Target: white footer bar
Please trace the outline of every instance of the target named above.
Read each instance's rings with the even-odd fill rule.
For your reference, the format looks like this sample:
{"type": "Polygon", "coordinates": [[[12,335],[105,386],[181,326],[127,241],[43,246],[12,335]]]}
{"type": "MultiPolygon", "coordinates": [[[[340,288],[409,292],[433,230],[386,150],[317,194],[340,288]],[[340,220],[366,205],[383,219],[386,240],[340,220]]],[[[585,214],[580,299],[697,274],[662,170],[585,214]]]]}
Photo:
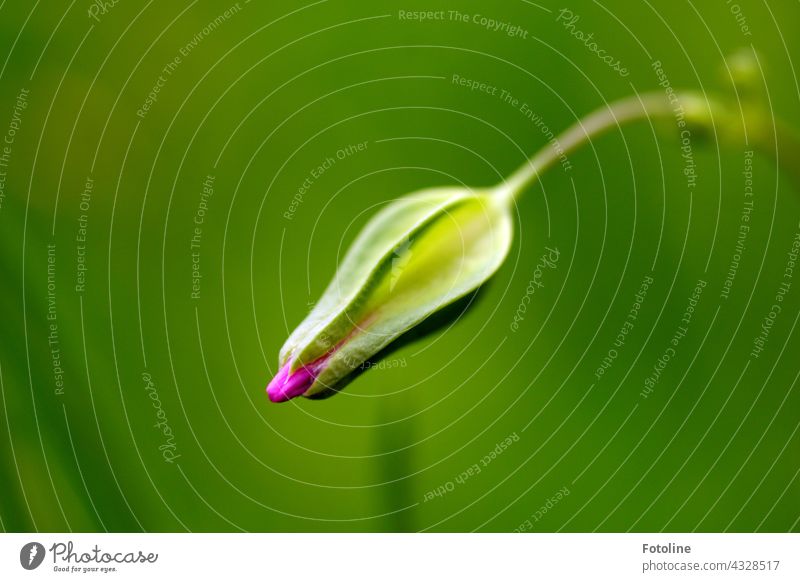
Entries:
{"type": "Polygon", "coordinates": [[[568,580],[698,580],[727,580],[800,581],[800,534],[1,534],[0,539],[0,580],[184,580],[186,576],[223,577],[230,582],[251,579],[348,581],[394,581],[413,582],[437,579],[462,581],[525,580],[547,581],[568,580]]]}

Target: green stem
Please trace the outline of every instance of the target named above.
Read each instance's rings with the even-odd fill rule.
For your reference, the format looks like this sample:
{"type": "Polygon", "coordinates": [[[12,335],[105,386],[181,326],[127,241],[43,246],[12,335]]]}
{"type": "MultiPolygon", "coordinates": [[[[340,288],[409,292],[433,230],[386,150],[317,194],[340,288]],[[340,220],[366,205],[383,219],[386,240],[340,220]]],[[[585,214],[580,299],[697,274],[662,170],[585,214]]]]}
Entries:
{"type": "Polygon", "coordinates": [[[579,120],[538,152],[507,179],[496,187],[496,195],[510,202],[516,199],[531,185],[537,181],[541,174],[566,155],[610,129],[621,126],[626,123],[652,117],[672,115],[673,110],[662,92],[654,92],[628,97],[615,101],[579,120]]]}

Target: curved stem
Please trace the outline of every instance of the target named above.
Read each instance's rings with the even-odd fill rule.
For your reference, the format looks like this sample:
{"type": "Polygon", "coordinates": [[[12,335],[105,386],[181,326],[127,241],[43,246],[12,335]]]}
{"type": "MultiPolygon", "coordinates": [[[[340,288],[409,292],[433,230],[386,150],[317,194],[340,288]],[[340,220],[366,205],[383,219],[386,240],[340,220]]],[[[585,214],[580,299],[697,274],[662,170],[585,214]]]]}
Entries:
{"type": "Polygon", "coordinates": [[[510,202],[515,199],[540,177],[542,173],[566,155],[610,129],[632,121],[658,116],[673,115],[673,110],[662,92],[653,92],[620,99],[594,111],[571,126],[538,152],[521,167],[495,189],[498,196],[510,202]]]}

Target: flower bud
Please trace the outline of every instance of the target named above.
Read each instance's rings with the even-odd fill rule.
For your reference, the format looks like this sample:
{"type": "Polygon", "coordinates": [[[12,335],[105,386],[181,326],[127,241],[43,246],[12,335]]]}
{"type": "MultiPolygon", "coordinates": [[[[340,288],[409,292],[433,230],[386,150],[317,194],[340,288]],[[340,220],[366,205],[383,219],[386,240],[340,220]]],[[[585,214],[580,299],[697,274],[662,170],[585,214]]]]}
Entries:
{"type": "Polygon", "coordinates": [[[338,390],[348,383],[354,371],[392,342],[436,312],[478,288],[500,267],[509,250],[513,234],[508,200],[489,193],[459,188],[437,188],[411,194],[388,205],[365,226],[348,251],[319,302],[285,342],[279,357],[280,370],[267,388],[268,397],[276,403],[300,396],[313,396],[325,391],[338,390]]]}

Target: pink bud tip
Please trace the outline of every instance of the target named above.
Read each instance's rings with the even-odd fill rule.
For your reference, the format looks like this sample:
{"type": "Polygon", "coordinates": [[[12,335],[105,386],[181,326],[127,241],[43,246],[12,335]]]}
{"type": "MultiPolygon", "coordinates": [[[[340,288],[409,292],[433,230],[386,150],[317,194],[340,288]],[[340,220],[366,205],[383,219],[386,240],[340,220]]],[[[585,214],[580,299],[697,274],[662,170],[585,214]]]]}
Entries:
{"type": "Polygon", "coordinates": [[[276,403],[285,402],[299,396],[303,395],[314,382],[317,374],[321,367],[319,360],[307,366],[303,366],[293,372],[290,371],[291,362],[288,362],[278,373],[269,384],[266,389],[269,400],[276,403]]]}

